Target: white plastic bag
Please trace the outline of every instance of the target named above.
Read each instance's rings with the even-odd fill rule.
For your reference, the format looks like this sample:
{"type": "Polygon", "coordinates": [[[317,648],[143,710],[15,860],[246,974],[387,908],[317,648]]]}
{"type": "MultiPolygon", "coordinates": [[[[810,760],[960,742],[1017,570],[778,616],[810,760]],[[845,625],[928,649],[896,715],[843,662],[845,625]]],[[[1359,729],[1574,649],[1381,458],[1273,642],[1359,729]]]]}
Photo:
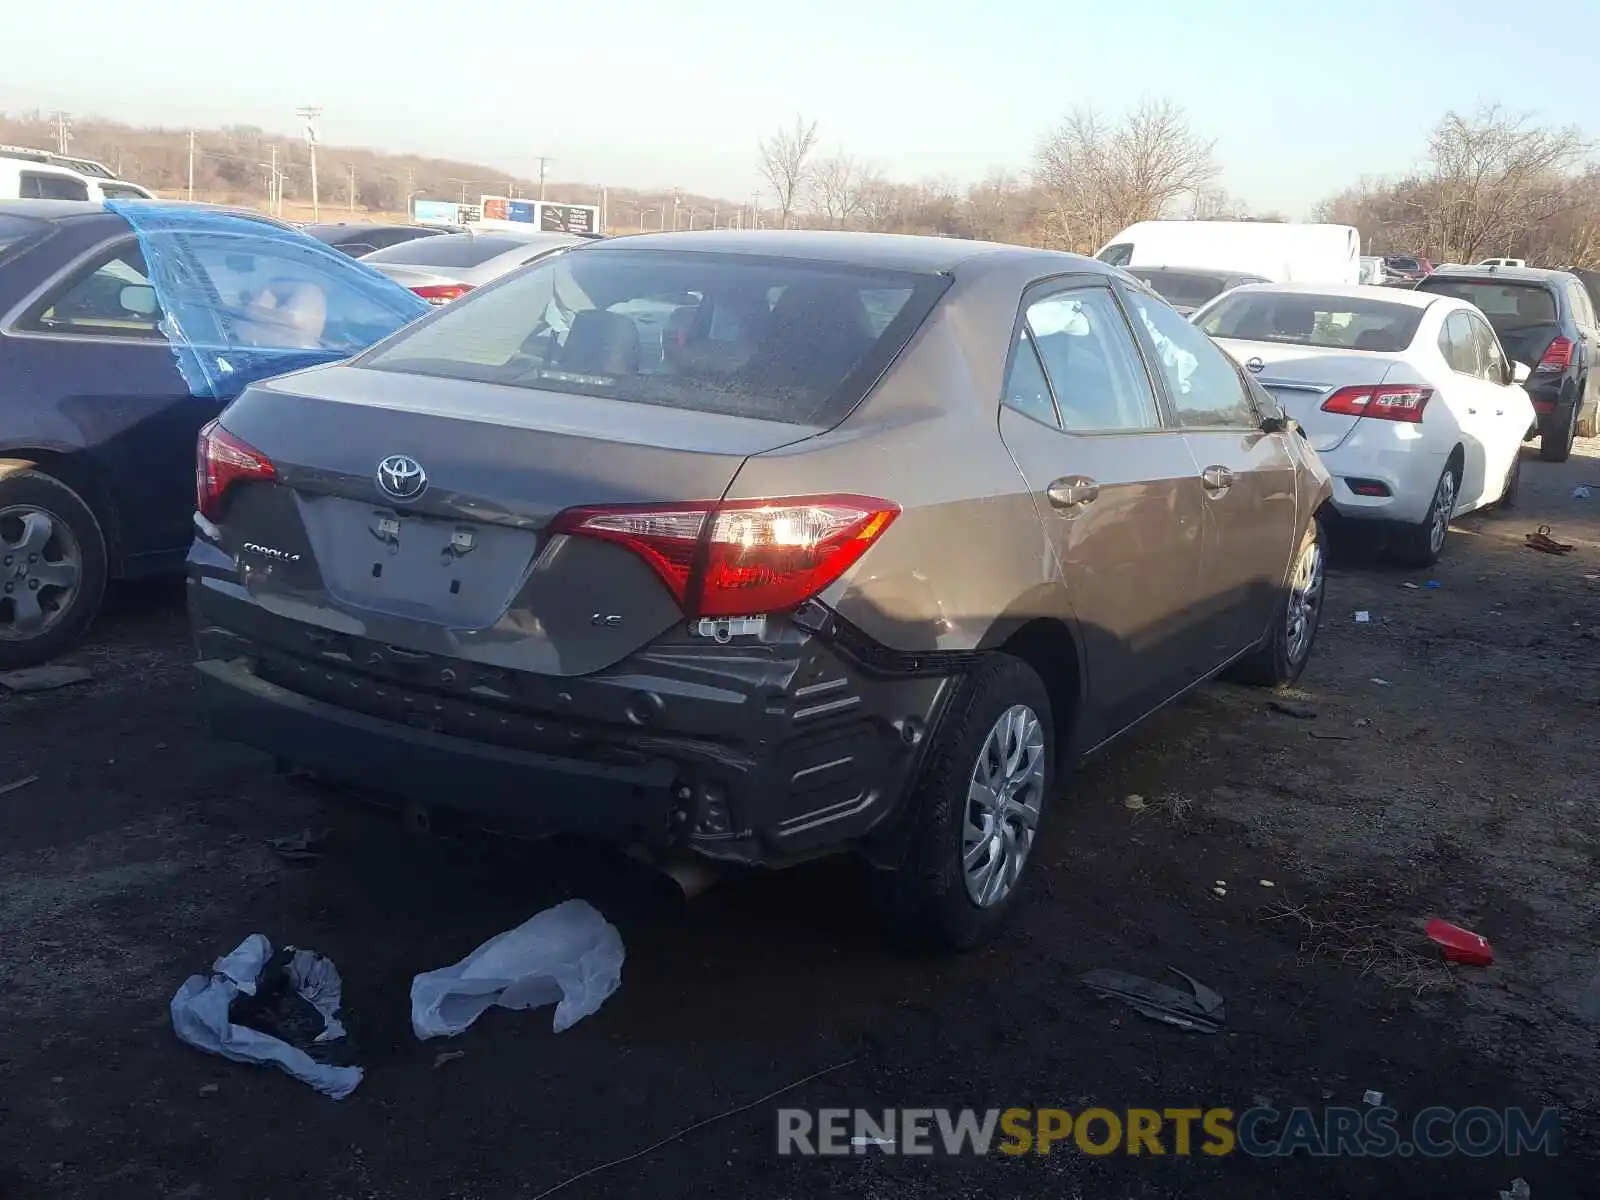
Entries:
{"type": "Polygon", "coordinates": [[[554,1031],[559,1033],[598,1009],[619,986],[625,950],[618,930],[585,900],[570,900],[539,913],[519,926],[490,939],[454,965],[415,976],[411,990],[412,1026],[418,1039],[460,1034],[492,1005],[519,1011],[555,1003],[554,1031]]]}
{"type": "MultiPolygon", "coordinates": [[[[179,988],[170,1005],[172,1023],[178,1039],[201,1050],[241,1062],[273,1065],[336,1100],[350,1094],[363,1079],[362,1068],[318,1063],[301,1049],[270,1035],[230,1021],[230,1010],[238,994],[255,995],[262,971],[273,955],[271,943],[263,934],[252,934],[229,954],[215,961],[212,976],[193,975],[179,988]]],[[[316,1041],[335,1041],[345,1036],[345,1029],[335,1016],[341,1004],[341,980],[333,961],[308,950],[296,949],[288,968],[291,986],[324,1017],[325,1028],[316,1041]]]]}

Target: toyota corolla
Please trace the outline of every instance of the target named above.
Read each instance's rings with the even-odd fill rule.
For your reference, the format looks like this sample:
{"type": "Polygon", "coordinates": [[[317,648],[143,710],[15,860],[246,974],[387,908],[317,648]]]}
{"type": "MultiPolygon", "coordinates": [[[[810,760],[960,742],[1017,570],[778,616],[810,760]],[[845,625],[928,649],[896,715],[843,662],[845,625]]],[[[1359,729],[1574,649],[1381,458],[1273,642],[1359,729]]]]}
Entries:
{"type": "Polygon", "coordinates": [[[959,947],[987,935],[1014,902],[1063,771],[1174,697],[1223,670],[1269,686],[1297,678],[1311,653],[1324,591],[1318,514],[1330,484],[1313,450],[1269,396],[1196,328],[1124,273],[1078,256],[951,239],[776,232],[668,234],[590,244],[557,254],[445,307],[354,360],[253,385],[201,435],[189,596],[214,729],[331,780],[534,831],[581,833],[748,865],[777,866],[852,848],[872,862],[888,911],[905,927],[959,947]]]}

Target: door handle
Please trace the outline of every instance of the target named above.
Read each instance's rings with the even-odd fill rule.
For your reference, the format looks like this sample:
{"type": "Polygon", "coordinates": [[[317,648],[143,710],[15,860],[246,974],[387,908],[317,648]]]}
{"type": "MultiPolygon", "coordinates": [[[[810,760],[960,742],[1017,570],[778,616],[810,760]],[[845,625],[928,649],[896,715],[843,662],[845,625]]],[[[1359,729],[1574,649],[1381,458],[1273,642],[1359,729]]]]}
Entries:
{"type": "Polygon", "coordinates": [[[1495,416],[1504,416],[1504,410],[1502,409],[1495,409],[1495,416]]]}
{"type": "Polygon", "coordinates": [[[1235,479],[1234,473],[1229,469],[1223,466],[1212,465],[1202,470],[1202,481],[1207,490],[1215,492],[1220,492],[1231,486],[1235,479]]]}
{"type": "Polygon", "coordinates": [[[1051,505],[1059,509],[1068,509],[1079,508],[1093,502],[1099,495],[1099,486],[1096,481],[1082,477],[1066,477],[1055,481],[1048,486],[1047,493],[1051,505]]]}
{"type": "Polygon", "coordinates": [[[1475,415],[1477,411],[1476,407],[1469,406],[1466,411],[1468,415],[1475,415]]]}

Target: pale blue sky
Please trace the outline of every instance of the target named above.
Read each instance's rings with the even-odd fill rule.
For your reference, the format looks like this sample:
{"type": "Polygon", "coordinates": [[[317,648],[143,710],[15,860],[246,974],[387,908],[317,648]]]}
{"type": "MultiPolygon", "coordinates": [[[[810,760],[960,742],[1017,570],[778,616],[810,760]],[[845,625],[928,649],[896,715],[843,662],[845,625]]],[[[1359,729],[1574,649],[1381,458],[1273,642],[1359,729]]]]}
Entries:
{"type": "Polygon", "coordinates": [[[41,4],[10,0],[0,27],[0,109],[60,109],[177,126],[248,123],[292,132],[296,104],[321,104],[323,141],[458,157],[533,175],[537,154],[552,155],[551,178],[692,189],[740,199],[755,186],[755,141],[798,110],[818,119],[826,146],[843,145],[901,180],[936,174],[971,181],[993,166],[1025,168],[1040,134],[1077,102],[1115,112],[1147,94],[1181,102],[1199,132],[1216,139],[1223,185],[1258,209],[1280,208],[1295,216],[1358,175],[1402,172],[1421,158],[1428,130],[1446,110],[1493,101],[1600,133],[1600,4],[1567,5],[1557,23],[1505,0],[1349,0],[1314,6],[1276,0],[1118,0],[1117,4],[1034,0],[812,0],[779,6],[728,0],[583,0],[445,4],[415,0],[284,2],[228,6],[221,0],[172,0],[131,10],[123,0],[41,4]]]}

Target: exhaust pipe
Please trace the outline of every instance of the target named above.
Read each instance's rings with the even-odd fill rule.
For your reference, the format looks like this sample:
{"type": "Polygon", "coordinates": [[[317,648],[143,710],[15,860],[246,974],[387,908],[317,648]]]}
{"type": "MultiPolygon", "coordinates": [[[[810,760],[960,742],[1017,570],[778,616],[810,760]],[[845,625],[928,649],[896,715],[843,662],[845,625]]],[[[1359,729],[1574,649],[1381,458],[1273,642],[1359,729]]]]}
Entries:
{"type": "Polygon", "coordinates": [[[693,899],[705,892],[722,878],[721,872],[712,864],[696,856],[680,854],[664,859],[653,854],[645,846],[635,843],[627,846],[624,852],[630,857],[661,873],[673,881],[686,899],[693,899]]]}

